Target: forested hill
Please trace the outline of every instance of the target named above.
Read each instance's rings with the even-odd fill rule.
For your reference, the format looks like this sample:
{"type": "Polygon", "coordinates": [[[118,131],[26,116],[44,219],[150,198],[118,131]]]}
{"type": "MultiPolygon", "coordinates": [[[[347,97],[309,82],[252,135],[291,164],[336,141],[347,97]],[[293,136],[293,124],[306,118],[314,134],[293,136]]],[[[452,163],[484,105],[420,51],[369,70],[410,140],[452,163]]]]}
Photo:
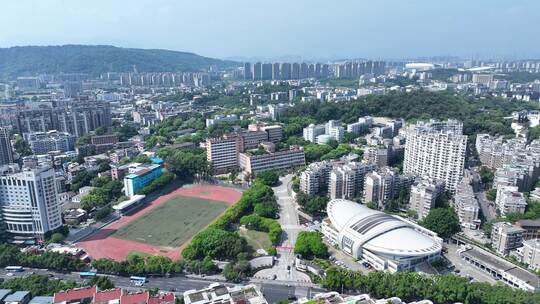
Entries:
{"type": "Polygon", "coordinates": [[[346,123],[350,123],[365,115],[390,117],[395,118],[402,117],[409,123],[418,120],[426,120],[431,118],[440,119],[446,119],[451,118],[463,121],[465,134],[472,135],[479,133],[487,133],[505,135],[514,133],[510,127],[511,120],[504,119],[514,111],[526,109],[538,109],[537,104],[518,101],[512,101],[494,97],[478,98],[456,94],[449,92],[431,92],[421,90],[408,93],[392,93],[380,96],[370,95],[352,101],[336,103],[319,102],[307,103],[298,103],[281,119],[288,124],[285,129],[286,135],[293,135],[300,134],[303,127],[310,123],[322,123],[332,119],[340,119],[346,123]]]}
{"type": "Polygon", "coordinates": [[[94,74],[112,71],[120,72],[133,71],[134,64],[139,72],[169,71],[173,72],[180,71],[196,71],[207,68],[212,65],[220,67],[235,66],[235,62],[205,57],[192,53],[166,50],[125,48],[103,45],[65,45],[61,46],[29,46],[5,48],[0,48],[0,77],[9,77],[25,75],[34,75],[38,73],[90,73],[94,74]]]}

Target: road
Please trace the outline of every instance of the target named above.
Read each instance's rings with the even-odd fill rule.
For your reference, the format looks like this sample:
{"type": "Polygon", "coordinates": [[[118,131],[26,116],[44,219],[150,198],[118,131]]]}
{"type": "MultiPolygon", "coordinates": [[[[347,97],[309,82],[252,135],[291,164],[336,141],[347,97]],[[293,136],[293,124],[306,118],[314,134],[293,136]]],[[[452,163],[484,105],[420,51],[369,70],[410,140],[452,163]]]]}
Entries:
{"type": "MultiPolygon", "coordinates": [[[[475,192],[475,196],[479,203],[482,213],[486,219],[488,221],[489,221],[496,218],[497,216],[495,208],[489,200],[487,200],[486,195],[485,189],[475,192]]],[[[480,181],[481,179],[478,172],[475,170],[469,170],[469,172],[473,175],[476,180],[480,181]]],[[[482,188],[485,186],[481,185],[482,186],[478,188],[482,188]]],[[[477,190],[476,187],[475,190],[477,190]]]]}
{"type": "Polygon", "coordinates": [[[486,282],[492,284],[498,283],[493,278],[484,272],[476,268],[463,260],[459,256],[458,252],[459,246],[455,244],[450,243],[443,245],[448,248],[448,252],[444,255],[455,267],[455,268],[460,270],[459,274],[455,274],[465,277],[471,277],[475,280],[479,282],[486,282]]]}
{"type": "Polygon", "coordinates": [[[294,282],[310,282],[309,276],[304,273],[297,271],[294,266],[295,255],[293,250],[298,234],[304,229],[299,223],[298,215],[295,202],[291,195],[291,191],[292,173],[280,179],[281,184],[273,188],[280,210],[280,216],[279,221],[283,231],[280,246],[277,247],[278,256],[274,267],[267,269],[263,269],[255,274],[255,278],[263,278],[270,279],[276,275],[276,280],[294,282]]]}
{"type": "MultiPolygon", "coordinates": [[[[177,296],[183,296],[183,292],[194,289],[202,289],[207,287],[216,281],[180,276],[171,277],[167,278],[163,277],[149,278],[147,283],[142,287],[136,287],[131,284],[128,277],[124,277],[109,275],[108,276],[116,287],[132,291],[153,288],[158,288],[163,291],[170,291],[175,292],[177,296]]],[[[325,292],[325,290],[314,285],[310,284],[304,284],[296,287],[294,282],[285,282],[261,280],[254,280],[243,284],[253,283],[259,287],[267,299],[269,303],[276,303],[281,300],[294,296],[299,298],[309,296],[316,293],[325,292]]],[[[51,276],[51,279],[72,280],[83,284],[85,280],[79,278],[78,273],[62,273],[39,269],[26,268],[24,272],[16,273],[9,277],[3,268],[0,272],[0,278],[8,280],[19,277],[27,276],[32,273],[51,276]]],[[[228,286],[234,286],[235,284],[219,282],[228,286]]]]}

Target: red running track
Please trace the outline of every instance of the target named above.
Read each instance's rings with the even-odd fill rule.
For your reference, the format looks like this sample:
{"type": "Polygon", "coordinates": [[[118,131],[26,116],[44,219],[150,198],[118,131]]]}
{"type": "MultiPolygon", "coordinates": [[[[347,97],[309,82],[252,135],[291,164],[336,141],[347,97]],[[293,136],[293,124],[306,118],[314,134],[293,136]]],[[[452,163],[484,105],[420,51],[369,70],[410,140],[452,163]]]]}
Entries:
{"type": "Polygon", "coordinates": [[[147,206],[133,214],[121,217],[119,220],[105,227],[87,239],[76,244],[76,246],[84,249],[93,259],[108,258],[119,261],[125,260],[130,251],[137,251],[155,255],[167,256],[172,259],[178,259],[180,256],[181,247],[164,247],[152,245],[111,237],[110,235],[120,228],[137,219],[162,204],[177,196],[183,196],[194,197],[211,200],[222,201],[232,205],[238,201],[241,196],[241,192],[230,188],[220,186],[208,185],[194,185],[180,188],[166,195],[161,196],[148,204],[147,206]]]}

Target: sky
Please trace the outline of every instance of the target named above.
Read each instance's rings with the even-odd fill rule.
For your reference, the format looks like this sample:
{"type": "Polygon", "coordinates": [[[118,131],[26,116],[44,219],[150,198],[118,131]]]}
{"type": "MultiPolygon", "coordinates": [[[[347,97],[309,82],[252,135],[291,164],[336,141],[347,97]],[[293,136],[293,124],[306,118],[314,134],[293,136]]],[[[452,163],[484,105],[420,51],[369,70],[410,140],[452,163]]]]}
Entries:
{"type": "Polygon", "coordinates": [[[220,58],[260,58],[271,59],[286,58],[315,59],[370,58],[376,59],[411,58],[426,56],[458,56],[468,58],[540,58],[540,1],[535,0],[288,0],[30,0],[2,0],[0,4],[0,47],[28,45],[105,44],[123,47],[154,48],[193,52],[205,56],[220,58]]]}

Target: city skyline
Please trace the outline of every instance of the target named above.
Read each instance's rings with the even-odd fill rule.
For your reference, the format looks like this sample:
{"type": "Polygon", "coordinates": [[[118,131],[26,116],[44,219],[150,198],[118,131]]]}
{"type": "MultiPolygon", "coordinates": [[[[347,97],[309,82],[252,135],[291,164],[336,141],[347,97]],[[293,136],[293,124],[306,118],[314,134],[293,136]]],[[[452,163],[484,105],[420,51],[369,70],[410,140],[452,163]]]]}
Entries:
{"type": "Polygon", "coordinates": [[[290,3],[283,1],[261,2],[256,5],[244,0],[221,2],[208,0],[193,2],[167,0],[127,2],[123,1],[108,2],[74,3],[62,0],[40,1],[29,0],[23,3],[11,1],[4,3],[0,16],[0,25],[4,30],[0,35],[0,47],[28,45],[105,44],[126,47],[185,51],[211,57],[253,61],[258,60],[336,60],[344,58],[378,58],[383,59],[440,56],[458,56],[468,58],[532,58],[540,56],[539,42],[529,38],[535,36],[535,22],[540,16],[540,3],[528,0],[514,1],[510,4],[502,1],[487,1],[440,3],[420,0],[403,3],[393,0],[370,3],[363,1],[343,1],[338,5],[324,1],[297,1],[290,3]]]}

